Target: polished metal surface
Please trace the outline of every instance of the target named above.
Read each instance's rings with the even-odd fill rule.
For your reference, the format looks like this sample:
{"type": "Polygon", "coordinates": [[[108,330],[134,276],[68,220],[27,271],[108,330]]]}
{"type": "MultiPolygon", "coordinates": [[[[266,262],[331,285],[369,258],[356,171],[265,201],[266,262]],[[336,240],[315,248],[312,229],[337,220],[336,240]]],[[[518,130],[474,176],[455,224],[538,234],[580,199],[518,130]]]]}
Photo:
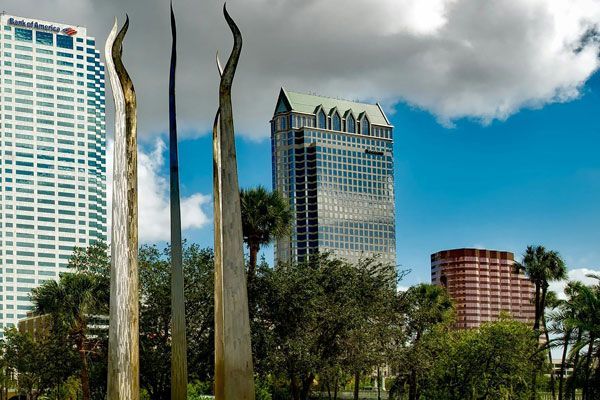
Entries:
{"type": "Polygon", "coordinates": [[[171,266],[172,270],[171,283],[171,305],[172,309],[171,326],[172,333],[171,352],[171,400],[187,400],[187,349],[185,311],[184,280],[182,257],[182,243],[179,177],[177,130],[176,117],[176,99],[175,95],[177,54],[176,41],[176,22],[171,2],[171,23],[172,43],[169,86],[169,121],[170,133],[169,137],[170,163],[170,214],[171,236],[171,266]]]}
{"type": "Polygon", "coordinates": [[[219,98],[219,110],[216,115],[213,129],[214,169],[214,212],[215,234],[215,395],[217,400],[254,400],[254,385],[245,266],[243,254],[243,242],[232,105],[231,100],[231,89],[242,46],[242,36],[237,26],[224,7],[225,18],[233,34],[234,40],[233,50],[221,75],[219,98]]]}
{"type": "Polygon", "coordinates": [[[108,366],[108,400],[139,400],[139,327],[138,260],[137,160],[137,135],[136,96],[132,82],[122,62],[122,43],[129,25],[129,18],[117,35],[117,20],[106,42],[106,62],[115,104],[115,136],[113,186],[110,303],[108,366]]]}

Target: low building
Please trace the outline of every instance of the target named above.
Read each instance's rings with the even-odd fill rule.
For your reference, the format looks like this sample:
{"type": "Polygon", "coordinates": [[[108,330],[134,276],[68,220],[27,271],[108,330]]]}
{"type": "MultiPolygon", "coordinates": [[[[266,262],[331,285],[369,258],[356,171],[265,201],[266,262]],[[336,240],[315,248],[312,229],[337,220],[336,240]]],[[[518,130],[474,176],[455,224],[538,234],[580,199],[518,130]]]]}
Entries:
{"type": "MultiPolygon", "coordinates": [[[[552,366],[555,377],[559,377],[562,363],[562,359],[553,359],[552,362],[553,360],[552,366]]],[[[564,373],[564,377],[570,377],[573,373],[573,365],[567,362],[567,364],[564,373]]]]}
{"type": "MultiPolygon", "coordinates": [[[[31,312],[27,312],[27,317],[18,321],[18,330],[22,333],[30,333],[35,338],[39,337],[52,328],[52,322],[50,314],[40,315],[35,315],[31,312]]],[[[101,334],[106,334],[108,331],[108,327],[109,317],[105,315],[94,315],[88,317],[88,330],[89,334],[87,336],[88,339],[95,339],[101,334]]]]}

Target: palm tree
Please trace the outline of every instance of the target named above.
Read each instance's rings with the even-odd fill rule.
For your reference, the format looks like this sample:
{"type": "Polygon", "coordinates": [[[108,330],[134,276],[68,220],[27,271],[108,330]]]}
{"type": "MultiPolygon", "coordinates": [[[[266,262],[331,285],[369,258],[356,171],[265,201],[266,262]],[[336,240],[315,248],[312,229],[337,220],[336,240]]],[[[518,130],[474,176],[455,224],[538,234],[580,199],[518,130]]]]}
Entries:
{"type": "MultiPolygon", "coordinates": [[[[431,284],[419,284],[408,289],[403,296],[403,301],[406,305],[407,321],[407,328],[412,340],[412,344],[413,348],[417,347],[424,334],[438,324],[451,321],[454,309],[453,304],[447,292],[443,287],[431,284]]],[[[413,363],[408,377],[409,391],[408,400],[415,400],[419,398],[418,388],[417,369],[420,367],[413,363]]]]}
{"type": "MultiPolygon", "coordinates": [[[[547,354],[550,366],[552,366],[550,370],[550,383],[551,389],[552,399],[556,399],[555,386],[555,375],[554,371],[552,354],[551,350],[554,345],[555,341],[551,341],[550,334],[547,324],[546,312],[544,311],[542,314],[542,324],[545,337],[545,341],[547,348],[547,354]]],[[[562,301],[558,297],[556,293],[552,291],[548,291],[545,298],[544,310],[549,309],[554,310],[561,305],[562,301]]]]}
{"type": "Polygon", "coordinates": [[[559,336],[555,341],[559,341],[562,348],[562,354],[559,375],[558,400],[565,398],[565,373],[567,368],[568,356],[568,350],[573,342],[573,336],[577,329],[574,325],[574,321],[577,310],[576,303],[582,283],[575,281],[567,282],[564,292],[567,296],[567,300],[557,300],[557,310],[550,315],[550,318],[554,323],[553,333],[559,336]]]}
{"type": "MultiPolygon", "coordinates": [[[[575,326],[581,331],[578,342],[574,345],[573,352],[579,353],[583,349],[588,348],[579,366],[583,371],[584,382],[582,396],[583,400],[597,398],[596,388],[591,383],[591,370],[595,363],[593,360],[595,353],[597,358],[600,357],[600,349],[595,349],[596,342],[600,337],[600,285],[593,287],[582,285],[578,296],[577,307],[578,312],[574,321],[575,326]]],[[[600,379],[600,364],[596,366],[596,374],[600,379]]]]}
{"type": "MultiPolygon", "coordinates": [[[[544,246],[533,246],[529,245],[526,250],[521,263],[514,263],[518,272],[524,272],[535,286],[535,296],[534,301],[535,307],[534,330],[539,337],[540,333],[540,322],[542,322],[544,331],[547,331],[545,320],[545,308],[547,303],[546,299],[550,281],[561,280],[567,278],[567,272],[565,264],[558,252],[546,250],[544,246]]],[[[532,398],[536,399],[537,393],[537,371],[533,371],[532,376],[532,398]]],[[[554,388],[552,385],[553,397],[554,399],[554,388]]]]}
{"type": "Polygon", "coordinates": [[[241,189],[240,194],[243,236],[249,250],[248,284],[253,279],[257,262],[257,255],[261,246],[271,243],[276,238],[282,237],[289,234],[292,218],[292,214],[288,203],[278,191],[269,192],[263,186],[259,186],[251,189],[241,189]]]}
{"type": "Polygon", "coordinates": [[[59,281],[48,281],[41,286],[32,290],[31,298],[34,305],[34,314],[39,315],[49,314],[52,318],[53,328],[58,330],[59,326],[64,327],[76,348],[81,360],[81,369],[80,376],[84,400],[90,400],[90,390],[88,356],[90,350],[88,336],[88,322],[90,316],[108,313],[108,281],[92,273],[79,273],[62,273],[59,281]]]}
{"type": "Polygon", "coordinates": [[[534,330],[539,332],[540,321],[542,321],[544,310],[546,303],[546,297],[550,281],[561,280],[567,278],[567,272],[565,264],[558,252],[546,250],[544,246],[530,246],[527,247],[522,263],[515,263],[516,269],[520,272],[524,272],[534,285],[535,289],[535,300],[534,298],[535,309],[534,330]]]}

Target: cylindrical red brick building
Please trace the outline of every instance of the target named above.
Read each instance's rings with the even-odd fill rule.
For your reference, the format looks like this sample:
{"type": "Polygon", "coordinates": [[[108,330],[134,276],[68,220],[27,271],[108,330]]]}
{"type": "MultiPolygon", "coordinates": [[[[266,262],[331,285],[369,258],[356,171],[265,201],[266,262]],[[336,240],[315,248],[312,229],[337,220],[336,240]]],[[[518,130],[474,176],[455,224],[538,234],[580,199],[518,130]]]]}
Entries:
{"type": "Polygon", "coordinates": [[[431,277],[432,283],[446,287],[456,306],[456,328],[462,329],[478,327],[484,322],[497,320],[502,311],[507,312],[511,317],[523,322],[532,323],[534,318],[534,289],[533,285],[524,274],[516,272],[514,266],[514,256],[512,252],[478,249],[464,248],[440,251],[431,255],[431,277]]]}

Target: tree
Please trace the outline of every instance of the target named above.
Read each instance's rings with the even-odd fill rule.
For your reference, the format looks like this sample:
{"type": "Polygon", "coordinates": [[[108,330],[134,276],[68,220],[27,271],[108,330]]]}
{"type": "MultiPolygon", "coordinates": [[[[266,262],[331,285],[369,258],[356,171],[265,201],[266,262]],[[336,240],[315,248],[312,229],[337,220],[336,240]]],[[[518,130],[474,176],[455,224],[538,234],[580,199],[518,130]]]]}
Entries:
{"type": "Polygon", "coordinates": [[[543,356],[537,352],[537,338],[527,325],[501,316],[499,321],[484,324],[478,329],[437,332],[437,337],[429,336],[428,348],[438,356],[429,375],[429,380],[422,388],[423,396],[429,399],[458,400],[527,399],[531,393],[531,387],[527,382],[531,370],[541,361],[543,356]]]}
{"type": "Polygon", "coordinates": [[[547,348],[547,353],[549,365],[553,367],[550,368],[550,384],[552,399],[556,399],[556,394],[555,375],[553,365],[553,361],[552,354],[551,350],[553,346],[553,342],[550,338],[550,333],[547,325],[546,310],[554,310],[559,306],[561,302],[558,298],[556,293],[552,291],[548,291],[545,297],[544,312],[542,312],[542,323],[545,339],[545,344],[547,348]]]}
{"type": "MultiPolygon", "coordinates": [[[[402,337],[401,313],[399,313],[399,300],[396,287],[404,275],[396,273],[394,266],[381,262],[377,256],[360,259],[356,266],[356,278],[359,282],[355,283],[356,290],[355,295],[360,304],[355,310],[353,317],[353,324],[344,343],[344,353],[340,358],[345,371],[354,376],[354,399],[358,400],[361,374],[366,372],[370,372],[386,363],[397,345],[396,341],[402,337]]],[[[378,381],[378,397],[381,392],[381,385],[378,381]]]]}
{"type": "Polygon", "coordinates": [[[583,285],[579,288],[579,292],[576,303],[577,313],[574,322],[575,326],[581,331],[577,341],[574,345],[572,351],[578,355],[580,351],[584,351],[583,357],[579,360],[580,364],[576,367],[583,373],[583,389],[582,396],[583,400],[588,400],[597,398],[600,394],[598,388],[600,385],[600,346],[596,346],[599,338],[600,340],[600,284],[593,287],[583,285]],[[592,376],[593,368],[595,368],[594,376],[592,376]]]}
{"type": "MultiPolygon", "coordinates": [[[[558,252],[546,250],[544,246],[533,246],[531,245],[527,247],[521,263],[515,263],[515,267],[518,272],[524,272],[534,285],[535,289],[534,303],[535,307],[534,330],[539,338],[540,332],[540,322],[543,322],[543,328],[546,332],[545,319],[545,314],[546,298],[550,281],[561,280],[567,278],[567,270],[564,261],[558,252]]],[[[533,371],[532,376],[532,388],[533,386],[532,399],[537,396],[537,371],[533,371]]]]}
{"type": "Polygon", "coordinates": [[[17,377],[17,391],[26,395],[28,399],[34,400],[46,391],[47,387],[43,383],[40,361],[42,361],[40,355],[43,349],[33,339],[32,334],[22,334],[14,328],[5,331],[6,341],[4,348],[4,356],[9,367],[17,377]]]}
{"type": "Polygon", "coordinates": [[[76,272],[90,273],[91,274],[102,279],[107,280],[110,278],[110,261],[108,245],[104,242],[95,242],[86,248],[80,247],[75,247],[68,263],[68,268],[76,272]]]}
{"type": "Polygon", "coordinates": [[[361,268],[327,254],[312,255],[303,262],[281,265],[274,269],[262,269],[255,282],[262,292],[256,299],[255,323],[264,340],[270,344],[270,351],[265,362],[260,362],[262,370],[268,369],[277,378],[286,378],[291,398],[295,400],[304,400],[308,398],[314,379],[319,376],[319,382],[328,382],[333,396],[344,377],[354,373],[360,360],[364,360],[365,346],[375,341],[370,337],[366,338],[360,334],[360,329],[381,316],[374,315],[386,307],[376,308],[373,303],[383,298],[380,291],[395,291],[395,277],[373,271],[380,263],[373,261],[360,264],[361,268]]]}
{"type": "Polygon", "coordinates": [[[251,283],[254,277],[257,263],[257,257],[260,247],[270,243],[276,238],[285,236],[289,233],[292,216],[289,206],[287,202],[278,191],[269,192],[263,186],[259,186],[251,189],[241,189],[240,194],[243,236],[249,252],[248,282],[251,283]]]}
{"type": "MultiPolygon", "coordinates": [[[[445,330],[453,320],[454,311],[452,302],[444,287],[430,284],[419,284],[408,289],[403,295],[401,300],[406,314],[405,328],[410,345],[407,349],[401,350],[400,363],[406,366],[407,370],[400,370],[408,373],[407,379],[409,390],[409,400],[416,400],[419,396],[420,383],[431,366],[432,360],[428,355],[429,351],[428,346],[422,346],[421,342],[425,334],[440,329],[445,330]]],[[[399,376],[398,379],[402,380],[404,378],[399,376]]]]}
{"type": "MultiPolygon", "coordinates": [[[[171,309],[170,296],[170,248],[161,250],[154,246],[143,246],[139,253],[140,289],[141,296],[140,311],[140,349],[141,385],[153,400],[170,398],[170,353],[171,349],[170,314],[171,309]]],[[[214,349],[213,345],[214,335],[214,292],[213,288],[214,262],[212,250],[200,248],[196,245],[185,245],[183,249],[183,263],[185,282],[184,288],[187,326],[188,352],[188,381],[206,381],[212,379],[214,368],[214,349]]]]}
{"type": "MultiPolygon", "coordinates": [[[[78,370],[79,364],[77,355],[72,351],[68,343],[61,337],[42,331],[35,332],[35,336],[28,332],[21,332],[13,328],[5,331],[5,340],[3,344],[3,359],[8,377],[16,378],[18,391],[33,400],[50,393],[50,388],[58,388],[67,381],[70,376],[78,370]]],[[[53,399],[60,399],[60,397],[47,397],[53,399]]]]}
{"type": "Polygon", "coordinates": [[[520,272],[524,272],[534,285],[535,289],[535,296],[534,303],[535,307],[534,330],[539,333],[540,323],[543,317],[544,310],[546,303],[546,297],[550,281],[566,279],[567,273],[565,264],[558,252],[546,250],[544,246],[530,246],[527,247],[521,263],[515,263],[515,268],[520,272]]]}
{"type": "Polygon", "coordinates": [[[106,275],[99,273],[102,269],[102,261],[97,264],[91,260],[105,260],[98,252],[104,252],[107,248],[103,245],[91,246],[86,250],[76,250],[75,255],[70,264],[77,273],[61,273],[59,281],[48,281],[39,287],[32,290],[31,297],[34,307],[34,315],[50,315],[52,320],[52,330],[57,337],[60,332],[65,332],[68,338],[75,346],[80,358],[80,374],[83,396],[83,400],[91,400],[89,358],[91,353],[96,351],[100,343],[100,339],[91,337],[89,328],[90,318],[95,316],[108,314],[109,294],[109,283],[106,275]]]}
{"type": "Polygon", "coordinates": [[[569,282],[566,286],[564,291],[567,296],[567,300],[558,300],[557,305],[557,310],[550,314],[550,320],[553,322],[552,331],[555,335],[558,335],[558,340],[562,348],[561,362],[558,377],[559,382],[558,393],[558,400],[565,398],[565,375],[567,368],[567,364],[571,361],[568,356],[568,349],[574,342],[574,334],[578,331],[575,325],[575,320],[577,312],[577,306],[579,294],[583,285],[579,282],[569,282]]]}

